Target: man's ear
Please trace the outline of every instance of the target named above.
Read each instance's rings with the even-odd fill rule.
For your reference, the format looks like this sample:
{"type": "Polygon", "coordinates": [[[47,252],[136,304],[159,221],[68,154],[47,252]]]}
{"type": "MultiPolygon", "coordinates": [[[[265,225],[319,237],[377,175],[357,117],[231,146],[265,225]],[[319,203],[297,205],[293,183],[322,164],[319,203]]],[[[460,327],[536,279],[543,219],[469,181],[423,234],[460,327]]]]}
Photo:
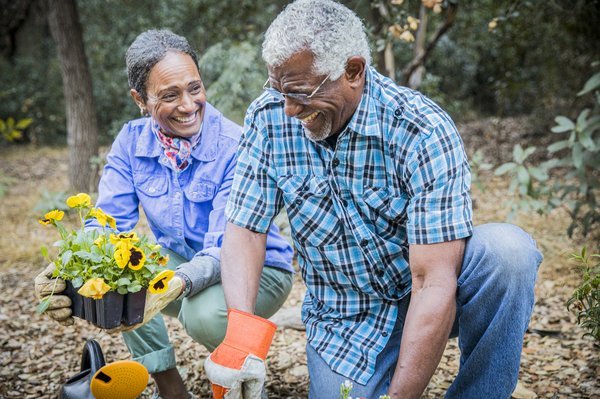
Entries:
{"type": "Polygon", "coordinates": [[[133,99],[136,104],[140,109],[141,110],[146,110],[146,106],[144,101],[142,97],[135,89],[131,89],[130,91],[130,95],[131,95],[133,99]]]}
{"type": "Polygon", "coordinates": [[[345,71],[345,75],[348,82],[353,86],[358,86],[363,83],[365,73],[366,63],[364,58],[360,56],[351,56],[347,61],[345,71]]]}

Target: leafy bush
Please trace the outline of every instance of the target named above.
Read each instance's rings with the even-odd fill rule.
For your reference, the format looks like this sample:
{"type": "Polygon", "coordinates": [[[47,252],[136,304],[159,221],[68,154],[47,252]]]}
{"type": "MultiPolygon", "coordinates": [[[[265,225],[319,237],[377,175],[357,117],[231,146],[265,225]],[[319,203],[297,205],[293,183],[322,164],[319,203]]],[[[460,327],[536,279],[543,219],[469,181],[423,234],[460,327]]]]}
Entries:
{"type": "Polygon", "coordinates": [[[590,336],[600,342],[600,254],[594,254],[588,255],[585,246],[579,254],[573,254],[571,258],[578,263],[581,274],[582,280],[581,284],[577,287],[572,296],[567,303],[568,310],[573,311],[577,316],[577,321],[584,329],[589,330],[583,336],[590,336]]]}
{"type": "Polygon", "coordinates": [[[551,129],[554,134],[568,134],[567,138],[553,143],[546,148],[552,159],[535,166],[526,164],[527,159],[535,150],[535,146],[524,149],[518,144],[513,149],[513,162],[506,163],[497,168],[495,172],[498,176],[507,173],[512,175],[509,191],[517,194],[518,199],[512,203],[513,211],[518,210],[544,212],[554,208],[564,206],[572,217],[567,232],[570,237],[578,228],[583,236],[587,236],[600,221],[600,210],[598,206],[600,191],[600,111],[600,73],[596,73],[585,83],[584,87],[576,96],[582,96],[594,93],[594,104],[592,108],[584,108],[574,121],[562,115],[555,118],[556,125],[551,129]],[[552,185],[547,184],[549,173],[554,169],[564,174],[552,185]]]}
{"type": "Polygon", "coordinates": [[[20,141],[24,138],[23,131],[29,127],[33,120],[30,118],[26,118],[15,121],[15,118],[9,117],[5,120],[0,119],[0,137],[9,142],[15,142],[20,141]]]}

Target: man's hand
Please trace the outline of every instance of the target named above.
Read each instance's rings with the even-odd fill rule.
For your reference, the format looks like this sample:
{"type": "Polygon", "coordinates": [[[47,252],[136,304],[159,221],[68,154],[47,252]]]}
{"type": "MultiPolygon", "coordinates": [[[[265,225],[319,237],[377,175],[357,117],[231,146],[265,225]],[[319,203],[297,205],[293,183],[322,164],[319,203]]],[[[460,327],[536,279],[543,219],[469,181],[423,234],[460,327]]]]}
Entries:
{"type": "Polygon", "coordinates": [[[228,325],[224,341],[215,349],[207,359],[204,365],[206,373],[212,384],[214,399],[249,399],[260,398],[266,376],[266,368],[264,363],[276,329],[276,324],[260,317],[234,309],[230,309],[228,315],[228,325]]]}
{"type": "Polygon", "coordinates": [[[53,319],[64,325],[72,325],[74,321],[71,308],[72,303],[70,298],[64,295],[56,295],[63,292],[66,287],[65,281],[61,279],[53,279],[51,274],[55,271],[55,266],[52,262],[41,272],[34,279],[36,298],[40,301],[44,300],[48,298],[49,304],[44,313],[53,319]]]}

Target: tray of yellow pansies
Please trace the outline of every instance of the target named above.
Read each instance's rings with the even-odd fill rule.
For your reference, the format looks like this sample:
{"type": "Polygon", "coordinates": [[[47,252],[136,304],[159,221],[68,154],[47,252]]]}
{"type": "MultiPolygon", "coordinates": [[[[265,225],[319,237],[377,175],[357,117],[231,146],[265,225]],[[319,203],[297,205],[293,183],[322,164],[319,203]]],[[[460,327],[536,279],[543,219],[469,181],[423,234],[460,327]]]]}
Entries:
{"type": "MultiPolygon", "coordinates": [[[[107,329],[115,328],[122,324],[128,326],[140,323],[143,319],[146,293],[157,294],[165,291],[174,272],[167,269],[168,255],[162,255],[160,245],[154,244],[145,235],[139,235],[135,232],[117,232],[115,219],[100,208],[93,206],[90,196],[84,192],[68,198],[66,202],[69,208],[76,211],[79,227],[70,230],[63,224],[64,212],[60,210],[53,210],[47,213],[39,220],[42,225],[56,227],[61,238],[53,244],[58,250],[57,255],[51,258],[47,247],[42,247],[42,255],[56,266],[52,277],[66,280],[66,290],[61,293],[71,298],[73,316],[84,319],[99,327],[107,329]],[[88,219],[96,219],[98,227],[85,227],[88,219]]],[[[49,297],[40,303],[38,310],[42,314],[49,306],[49,297]]]]}

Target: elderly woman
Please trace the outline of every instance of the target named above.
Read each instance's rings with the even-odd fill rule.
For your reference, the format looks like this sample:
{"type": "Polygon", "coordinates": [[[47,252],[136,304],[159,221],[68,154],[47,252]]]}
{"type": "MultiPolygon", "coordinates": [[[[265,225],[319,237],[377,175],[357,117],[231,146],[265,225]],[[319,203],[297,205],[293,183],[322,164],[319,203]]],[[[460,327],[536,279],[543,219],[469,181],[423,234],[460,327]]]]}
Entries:
{"type": "MultiPolygon", "coordinates": [[[[225,224],[224,208],[231,187],[236,161],[235,156],[241,129],[208,103],[195,54],[185,38],[166,30],[149,30],[139,35],[127,50],[126,61],[131,95],[144,117],[128,122],[121,130],[112,146],[99,186],[98,207],[115,217],[118,231],[131,231],[139,220],[139,204],[143,209],[156,240],[170,255],[169,266],[177,271],[170,284],[174,289],[161,298],[162,313],[178,318],[190,336],[211,351],[223,340],[227,321],[227,309],[220,280],[220,251],[225,224]]],[[[134,359],[142,363],[152,375],[158,388],[155,397],[168,398],[189,398],[183,381],[176,368],[175,351],[170,341],[162,315],[158,314],[136,330],[123,333],[123,338],[134,359]]],[[[261,317],[269,317],[283,304],[292,286],[292,249],[273,226],[268,235],[267,248],[256,311],[261,317]]],[[[52,299],[55,303],[47,314],[64,323],[72,322],[69,308],[61,308],[57,303],[70,305],[63,296],[55,294],[52,299]]],[[[46,270],[41,276],[42,280],[49,274],[46,270]]]]}

